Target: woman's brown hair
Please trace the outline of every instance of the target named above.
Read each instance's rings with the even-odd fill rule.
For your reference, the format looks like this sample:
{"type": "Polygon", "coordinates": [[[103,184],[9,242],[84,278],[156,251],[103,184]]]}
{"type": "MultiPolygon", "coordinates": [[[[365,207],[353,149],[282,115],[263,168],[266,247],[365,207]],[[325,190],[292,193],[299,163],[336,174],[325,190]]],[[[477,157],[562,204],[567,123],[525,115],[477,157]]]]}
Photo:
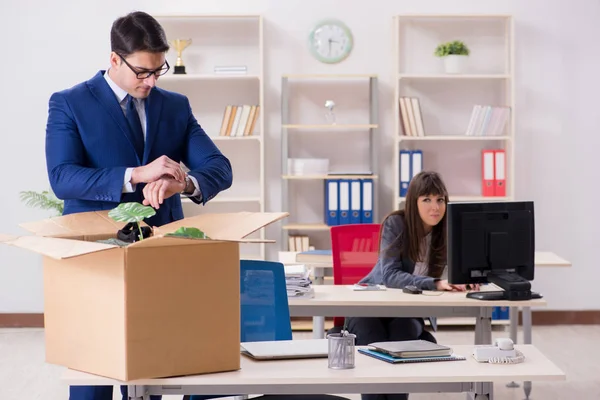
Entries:
{"type": "MultiPolygon", "coordinates": [[[[422,220],[419,214],[417,202],[420,196],[427,196],[434,195],[444,197],[446,205],[448,201],[448,194],[445,184],[438,173],[430,171],[423,171],[411,178],[406,197],[404,210],[398,210],[388,214],[384,220],[391,216],[398,215],[402,217],[404,224],[404,228],[401,233],[386,249],[382,249],[387,255],[392,256],[404,255],[414,262],[421,261],[420,246],[426,234],[422,220]]],[[[446,264],[446,211],[440,222],[432,228],[431,246],[427,262],[428,266],[428,276],[439,278],[442,274],[446,264]]],[[[382,230],[379,235],[382,237],[382,230]]],[[[380,228],[383,229],[383,223],[380,228]]]]}

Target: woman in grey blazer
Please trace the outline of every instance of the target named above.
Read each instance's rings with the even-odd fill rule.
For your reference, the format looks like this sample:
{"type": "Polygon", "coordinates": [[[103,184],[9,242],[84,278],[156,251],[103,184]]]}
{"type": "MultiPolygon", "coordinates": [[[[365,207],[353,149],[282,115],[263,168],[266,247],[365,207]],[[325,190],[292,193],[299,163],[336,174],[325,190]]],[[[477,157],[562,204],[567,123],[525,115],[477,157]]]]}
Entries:
{"type": "MultiPolygon", "coordinates": [[[[380,234],[380,253],[377,263],[368,275],[359,282],[363,283],[382,284],[389,288],[402,288],[412,285],[424,290],[466,290],[464,285],[452,285],[442,278],[446,264],[446,205],[448,201],[447,189],[440,176],[434,172],[424,171],[414,176],[409,185],[404,210],[393,211],[383,221],[380,234]]],[[[424,330],[424,322],[422,318],[400,318],[352,317],[347,319],[347,330],[356,335],[356,345],[363,345],[383,341],[398,341],[424,339],[435,342],[435,338],[424,330]]],[[[407,400],[408,394],[362,394],[362,400],[407,400]]]]}

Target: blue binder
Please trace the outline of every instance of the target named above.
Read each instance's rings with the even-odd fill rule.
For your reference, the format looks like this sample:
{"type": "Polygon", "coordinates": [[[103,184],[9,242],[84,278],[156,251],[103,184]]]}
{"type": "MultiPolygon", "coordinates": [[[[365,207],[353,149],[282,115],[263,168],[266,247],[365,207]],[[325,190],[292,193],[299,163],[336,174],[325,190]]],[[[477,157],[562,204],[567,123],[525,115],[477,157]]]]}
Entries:
{"type": "Polygon", "coordinates": [[[362,207],[362,181],[354,179],[350,183],[350,224],[357,224],[361,223],[362,207]]]}
{"type": "Polygon", "coordinates": [[[325,188],[324,192],[325,196],[324,203],[324,211],[325,209],[324,221],[326,225],[331,226],[339,225],[339,180],[333,179],[326,179],[325,182],[325,188]]]}
{"type": "Polygon", "coordinates": [[[411,176],[411,168],[412,162],[411,155],[411,151],[407,150],[400,150],[399,161],[399,175],[400,179],[399,183],[400,191],[399,190],[400,197],[406,197],[408,188],[410,182],[411,176]]]}
{"type": "Polygon", "coordinates": [[[350,207],[351,203],[350,198],[350,185],[351,181],[348,179],[339,179],[339,187],[338,191],[339,195],[339,224],[341,225],[350,224],[350,207]]]}
{"type": "Polygon", "coordinates": [[[361,179],[362,188],[361,192],[362,202],[362,208],[361,223],[373,223],[373,179],[361,179]]]}

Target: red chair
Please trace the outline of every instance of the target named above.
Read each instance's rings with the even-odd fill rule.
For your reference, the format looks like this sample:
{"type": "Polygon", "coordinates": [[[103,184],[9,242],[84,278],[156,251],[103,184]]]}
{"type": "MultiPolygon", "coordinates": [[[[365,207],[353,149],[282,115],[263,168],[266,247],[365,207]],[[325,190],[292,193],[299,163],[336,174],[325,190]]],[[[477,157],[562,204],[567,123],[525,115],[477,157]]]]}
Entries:
{"type": "MultiPolygon", "coordinates": [[[[332,246],[333,276],[335,285],[343,285],[354,284],[358,282],[368,274],[376,264],[378,258],[380,235],[380,224],[348,224],[330,227],[332,246]]],[[[334,317],[334,327],[343,326],[343,317],[334,317]]]]}

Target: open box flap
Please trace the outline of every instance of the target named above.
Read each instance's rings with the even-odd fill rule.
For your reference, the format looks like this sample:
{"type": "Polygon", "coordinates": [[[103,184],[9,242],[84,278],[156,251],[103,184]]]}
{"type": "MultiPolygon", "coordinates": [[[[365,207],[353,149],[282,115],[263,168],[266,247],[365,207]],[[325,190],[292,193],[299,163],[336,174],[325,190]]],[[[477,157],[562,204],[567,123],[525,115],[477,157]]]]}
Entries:
{"type": "Polygon", "coordinates": [[[63,259],[75,257],[95,252],[118,248],[116,245],[59,238],[36,236],[20,236],[0,235],[0,242],[9,245],[22,248],[28,250],[56,259],[63,259]]]}
{"type": "Polygon", "coordinates": [[[237,212],[235,213],[203,214],[176,221],[162,226],[155,230],[156,233],[162,235],[175,232],[179,227],[194,227],[199,229],[205,233],[209,238],[217,240],[225,240],[243,242],[256,242],[254,243],[268,242],[267,240],[253,239],[243,239],[247,236],[272,223],[287,217],[290,214],[286,212],[274,212],[270,213],[252,212],[237,212]]]}
{"type": "MultiPolygon", "coordinates": [[[[95,211],[71,214],[32,222],[23,223],[19,225],[23,228],[33,233],[38,236],[84,240],[96,240],[100,238],[107,238],[116,237],[117,232],[124,227],[127,223],[112,220],[108,215],[108,210],[103,211],[95,211]]],[[[143,221],[141,226],[147,226],[143,221]]]]}

